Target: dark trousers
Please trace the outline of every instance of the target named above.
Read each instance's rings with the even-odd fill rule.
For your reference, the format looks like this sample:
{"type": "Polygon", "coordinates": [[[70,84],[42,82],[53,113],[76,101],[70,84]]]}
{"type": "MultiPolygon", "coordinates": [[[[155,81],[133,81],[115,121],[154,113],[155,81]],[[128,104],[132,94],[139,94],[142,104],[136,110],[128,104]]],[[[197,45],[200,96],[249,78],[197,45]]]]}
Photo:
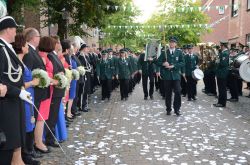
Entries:
{"type": "Polygon", "coordinates": [[[121,98],[124,99],[122,98],[127,98],[128,97],[129,87],[129,80],[127,79],[120,79],[120,90],[121,98]]]}
{"type": "Polygon", "coordinates": [[[52,134],[53,133],[54,135],[55,133],[55,128],[58,118],[59,111],[60,105],[62,98],[60,97],[58,98],[52,98],[50,108],[49,117],[47,121],[47,123],[49,127],[52,132],[52,133],[50,132],[46,126],[45,128],[46,137],[45,135],[46,143],[53,143],[55,140],[52,134]]]}
{"type": "Polygon", "coordinates": [[[78,109],[77,106],[78,101],[79,99],[78,95],[79,91],[79,83],[77,80],[76,87],[76,95],[74,99],[73,98],[72,111],[74,113],[76,113],[78,109]]]}
{"type": "Polygon", "coordinates": [[[87,93],[85,85],[87,81],[86,81],[83,83],[79,84],[78,97],[79,101],[78,99],[78,107],[82,109],[82,110],[86,108],[87,106],[87,95],[88,91],[87,93]]]}
{"type": "Polygon", "coordinates": [[[181,94],[185,96],[186,96],[187,92],[187,83],[183,75],[181,77],[181,94]]]}
{"type": "Polygon", "coordinates": [[[192,78],[194,77],[190,76],[186,76],[187,82],[186,86],[187,88],[187,94],[189,99],[194,98],[196,94],[196,87],[197,81],[192,78]]]}
{"type": "Polygon", "coordinates": [[[171,109],[172,99],[172,94],[174,91],[174,99],[173,106],[175,113],[179,113],[179,112],[181,105],[181,93],[180,80],[164,80],[165,94],[165,98],[166,110],[169,112],[171,112],[172,108],[171,109]]]}
{"type": "Polygon", "coordinates": [[[105,80],[101,80],[102,90],[102,97],[103,99],[108,98],[110,98],[111,94],[112,86],[112,80],[106,79],[105,80]]]}
{"type": "Polygon", "coordinates": [[[237,80],[238,82],[238,77],[235,75],[231,73],[228,75],[228,82],[230,83],[228,83],[231,96],[232,99],[238,99],[238,93],[239,95],[238,90],[238,84],[237,80]]]}
{"type": "Polygon", "coordinates": [[[156,91],[160,89],[160,78],[156,76],[154,76],[155,78],[155,85],[156,91]]]}
{"type": "Polygon", "coordinates": [[[160,79],[159,78],[160,88],[160,93],[162,97],[165,97],[165,89],[164,80],[160,79]]]}
{"type": "Polygon", "coordinates": [[[25,145],[26,146],[22,147],[22,154],[27,154],[31,153],[34,149],[34,131],[30,131],[32,132],[26,132],[25,141],[25,145]]]}
{"type": "Polygon", "coordinates": [[[130,94],[133,90],[135,86],[134,78],[131,77],[129,80],[129,92],[130,94]]]}
{"type": "Polygon", "coordinates": [[[152,96],[154,91],[154,76],[152,75],[142,75],[142,83],[143,87],[144,97],[148,97],[148,95],[149,93],[149,96],[152,96]],[[150,87],[149,92],[148,91],[148,78],[149,80],[150,87]]]}
{"type": "Polygon", "coordinates": [[[12,160],[14,150],[0,150],[0,165],[10,165],[12,160]]]}
{"type": "Polygon", "coordinates": [[[243,80],[239,78],[237,80],[238,89],[238,93],[241,97],[242,96],[242,92],[243,80]]]}
{"type": "Polygon", "coordinates": [[[207,79],[208,83],[207,81],[208,91],[208,93],[211,93],[216,95],[217,94],[216,89],[216,85],[215,74],[214,73],[210,73],[206,76],[208,76],[208,81],[207,79]]]}
{"type": "Polygon", "coordinates": [[[218,90],[219,94],[218,99],[218,103],[224,105],[222,106],[226,106],[227,96],[227,85],[226,87],[227,83],[227,79],[223,78],[219,78],[217,77],[218,90]]]}

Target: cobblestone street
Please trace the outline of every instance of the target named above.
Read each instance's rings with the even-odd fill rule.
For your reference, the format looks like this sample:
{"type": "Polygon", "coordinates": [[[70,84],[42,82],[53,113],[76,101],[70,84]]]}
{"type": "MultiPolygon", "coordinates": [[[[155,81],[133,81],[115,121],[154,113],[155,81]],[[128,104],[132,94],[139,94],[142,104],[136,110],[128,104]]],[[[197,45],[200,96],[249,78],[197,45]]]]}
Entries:
{"type": "MultiPolygon", "coordinates": [[[[249,164],[250,160],[250,111],[248,98],[240,97],[240,103],[228,103],[226,108],[215,108],[211,105],[216,102],[216,98],[207,96],[198,89],[198,100],[194,102],[187,102],[187,98],[182,98],[182,106],[181,110],[182,116],[178,117],[172,113],[171,117],[166,115],[164,101],[156,91],[154,95],[154,100],[143,100],[143,94],[141,84],[136,86],[134,91],[127,101],[120,101],[119,90],[115,90],[112,94],[112,100],[100,101],[100,88],[91,96],[90,105],[91,111],[83,114],[74,121],[68,129],[69,137],[68,141],[62,143],[62,145],[67,157],[58,149],[53,148],[51,153],[43,157],[42,164],[53,164],[57,165],[72,164],[81,165],[86,164],[109,165],[113,164],[134,165],[159,165],[178,164],[182,165],[193,164],[212,164],[210,165],[221,164],[225,165],[232,164],[249,164]]],[[[199,85],[200,88],[204,85],[199,85]]]]}

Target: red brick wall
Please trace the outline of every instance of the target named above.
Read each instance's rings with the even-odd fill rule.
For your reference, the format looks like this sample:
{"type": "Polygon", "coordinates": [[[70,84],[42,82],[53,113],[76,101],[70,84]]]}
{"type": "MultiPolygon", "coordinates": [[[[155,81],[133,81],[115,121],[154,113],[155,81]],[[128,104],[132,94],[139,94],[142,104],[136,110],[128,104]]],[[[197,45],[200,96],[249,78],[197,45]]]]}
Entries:
{"type": "MultiPolygon", "coordinates": [[[[213,42],[217,44],[218,44],[220,40],[227,40],[228,38],[228,25],[229,21],[227,17],[226,19],[222,21],[218,24],[211,28],[212,30],[213,31],[209,33],[202,36],[202,42],[213,42]]],[[[209,24],[213,23],[218,20],[230,14],[230,11],[229,6],[226,10],[225,8],[225,13],[220,15],[218,10],[217,10],[213,8],[208,11],[206,10],[205,12],[210,18],[209,24]]],[[[229,0],[213,0],[210,6],[220,6],[224,5],[229,4],[229,0]]],[[[203,0],[203,4],[204,4],[211,0],[203,0]]]]}

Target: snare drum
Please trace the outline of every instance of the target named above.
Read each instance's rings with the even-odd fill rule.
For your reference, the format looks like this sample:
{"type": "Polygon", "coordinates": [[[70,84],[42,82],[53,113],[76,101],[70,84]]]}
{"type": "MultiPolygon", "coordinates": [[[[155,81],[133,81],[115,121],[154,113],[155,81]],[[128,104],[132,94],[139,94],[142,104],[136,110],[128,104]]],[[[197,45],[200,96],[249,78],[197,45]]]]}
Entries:
{"type": "Polygon", "coordinates": [[[192,75],[193,79],[198,80],[200,80],[204,78],[204,74],[202,70],[198,69],[195,69],[192,73],[192,75]]]}
{"type": "Polygon", "coordinates": [[[233,64],[234,67],[236,68],[240,68],[241,64],[246,60],[250,57],[249,56],[245,54],[243,54],[239,55],[236,59],[235,57],[235,60],[233,64]]]}
{"type": "Polygon", "coordinates": [[[244,61],[241,65],[239,70],[240,76],[244,81],[249,82],[250,82],[250,60],[248,59],[244,61]]]}

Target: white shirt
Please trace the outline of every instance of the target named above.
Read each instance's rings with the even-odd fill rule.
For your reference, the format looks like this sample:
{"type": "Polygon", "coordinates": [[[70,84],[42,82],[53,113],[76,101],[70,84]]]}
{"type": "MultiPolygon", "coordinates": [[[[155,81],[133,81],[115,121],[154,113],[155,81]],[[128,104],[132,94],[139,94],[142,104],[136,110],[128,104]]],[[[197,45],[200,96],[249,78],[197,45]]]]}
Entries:
{"type": "Polygon", "coordinates": [[[11,44],[7,42],[7,41],[0,37],[1,40],[6,44],[8,48],[10,48],[15,55],[16,55],[16,53],[11,44]]]}
{"type": "Polygon", "coordinates": [[[33,44],[28,43],[29,47],[30,46],[35,50],[36,50],[35,46],[31,45],[33,44]]]}
{"type": "Polygon", "coordinates": [[[176,49],[170,49],[169,48],[170,54],[174,54],[175,50],[176,49]]]}
{"type": "Polygon", "coordinates": [[[53,51],[54,54],[57,55],[56,51],[53,51]]]}

